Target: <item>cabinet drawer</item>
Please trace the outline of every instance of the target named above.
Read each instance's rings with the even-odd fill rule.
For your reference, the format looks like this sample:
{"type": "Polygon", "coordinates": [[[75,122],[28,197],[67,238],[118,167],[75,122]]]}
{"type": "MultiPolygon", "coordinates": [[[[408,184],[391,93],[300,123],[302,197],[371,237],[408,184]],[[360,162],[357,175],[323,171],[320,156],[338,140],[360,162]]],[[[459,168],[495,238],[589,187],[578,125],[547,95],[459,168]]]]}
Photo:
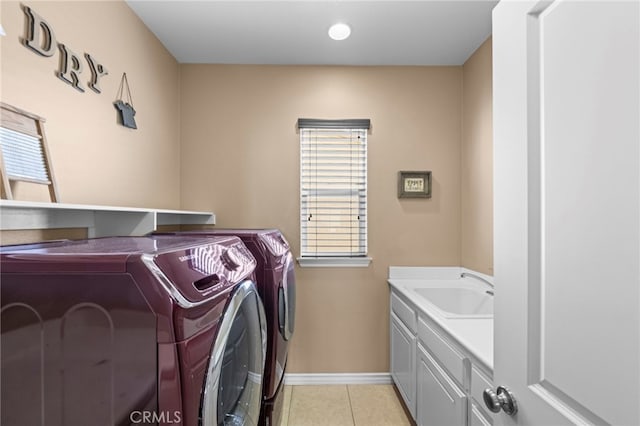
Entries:
{"type": "Polygon", "coordinates": [[[391,309],[396,315],[413,334],[417,333],[416,317],[415,310],[402,300],[393,292],[391,295],[391,309]]]}
{"type": "Polygon", "coordinates": [[[418,335],[419,339],[446,369],[460,384],[464,384],[464,357],[446,341],[428,324],[421,317],[418,322],[418,335]]]}

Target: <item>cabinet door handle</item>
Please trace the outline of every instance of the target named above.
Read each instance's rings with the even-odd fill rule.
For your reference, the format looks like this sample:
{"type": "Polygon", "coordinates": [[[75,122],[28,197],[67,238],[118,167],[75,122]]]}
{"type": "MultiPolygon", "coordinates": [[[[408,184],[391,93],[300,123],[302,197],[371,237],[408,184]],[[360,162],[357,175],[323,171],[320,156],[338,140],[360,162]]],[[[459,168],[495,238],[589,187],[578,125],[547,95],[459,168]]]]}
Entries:
{"type": "Polygon", "coordinates": [[[483,393],[483,399],[485,404],[490,411],[497,413],[502,409],[507,414],[511,416],[515,415],[517,413],[518,409],[517,403],[515,398],[511,391],[505,387],[499,386],[495,392],[489,388],[485,389],[483,393]]]}

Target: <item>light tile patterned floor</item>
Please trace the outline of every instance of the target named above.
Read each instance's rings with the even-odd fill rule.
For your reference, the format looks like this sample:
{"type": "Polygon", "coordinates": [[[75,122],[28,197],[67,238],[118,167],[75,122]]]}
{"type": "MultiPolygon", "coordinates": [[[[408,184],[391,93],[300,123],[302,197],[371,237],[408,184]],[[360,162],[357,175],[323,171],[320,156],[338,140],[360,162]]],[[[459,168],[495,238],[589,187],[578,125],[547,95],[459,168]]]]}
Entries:
{"type": "Polygon", "coordinates": [[[405,410],[393,385],[332,385],[328,386],[285,386],[285,398],[280,426],[411,426],[415,424],[405,410]]]}

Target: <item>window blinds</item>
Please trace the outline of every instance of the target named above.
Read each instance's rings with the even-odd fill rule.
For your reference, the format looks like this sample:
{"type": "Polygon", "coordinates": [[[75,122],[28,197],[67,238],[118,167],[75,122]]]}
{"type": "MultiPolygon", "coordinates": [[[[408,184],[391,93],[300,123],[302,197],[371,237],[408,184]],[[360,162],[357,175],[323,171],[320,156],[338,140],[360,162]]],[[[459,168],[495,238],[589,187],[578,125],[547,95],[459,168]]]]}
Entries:
{"type": "Polygon", "coordinates": [[[41,140],[37,137],[2,127],[0,127],[0,146],[5,165],[5,170],[9,178],[35,182],[50,185],[49,175],[45,163],[45,157],[42,146],[41,140]]]}
{"type": "Polygon", "coordinates": [[[321,120],[299,119],[298,124],[300,135],[301,207],[300,217],[301,231],[301,257],[359,257],[367,255],[367,131],[369,127],[369,120],[321,120]]]}

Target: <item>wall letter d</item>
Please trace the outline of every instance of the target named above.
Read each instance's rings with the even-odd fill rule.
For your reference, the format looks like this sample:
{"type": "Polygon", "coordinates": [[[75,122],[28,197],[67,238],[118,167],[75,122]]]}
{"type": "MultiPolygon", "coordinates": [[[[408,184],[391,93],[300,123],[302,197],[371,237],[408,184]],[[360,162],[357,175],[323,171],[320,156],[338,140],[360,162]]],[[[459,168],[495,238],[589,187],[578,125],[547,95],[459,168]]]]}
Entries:
{"type": "Polygon", "coordinates": [[[52,56],[55,52],[56,43],[56,39],[50,25],[40,16],[27,6],[23,5],[23,9],[26,15],[28,21],[27,26],[27,32],[26,36],[23,40],[23,44],[28,48],[40,55],[48,57],[52,56]]]}

